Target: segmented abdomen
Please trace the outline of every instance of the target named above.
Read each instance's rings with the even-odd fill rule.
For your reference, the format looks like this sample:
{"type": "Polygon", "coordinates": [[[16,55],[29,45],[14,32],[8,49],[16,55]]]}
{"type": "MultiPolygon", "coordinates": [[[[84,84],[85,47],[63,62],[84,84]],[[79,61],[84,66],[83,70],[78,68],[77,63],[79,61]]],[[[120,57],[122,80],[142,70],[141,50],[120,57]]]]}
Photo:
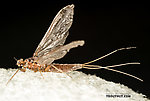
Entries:
{"type": "Polygon", "coordinates": [[[26,65],[24,65],[24,68],[27,68],[34,71],[35,72],[39,71],[42,72],[56,72],[61,73],[61,71],[64,72],[69,72],[74,70],[81,69],[82,68],[82,64],[57,64],[43,65],[42,66],[36,62],[34,61],[26,61],[26,65]]]}
{"type": "Polygon", "coordinates": [[[55,72],[62,73],[58,70],[61,70],[63,72],[68,72],[73,71],[79,69],[83,68],[82,67],[82,64],[52,64],[46,67],[44,72],[55,72]],[[57,69],[56,70],[56,68],[57,68],[57,69]]]}

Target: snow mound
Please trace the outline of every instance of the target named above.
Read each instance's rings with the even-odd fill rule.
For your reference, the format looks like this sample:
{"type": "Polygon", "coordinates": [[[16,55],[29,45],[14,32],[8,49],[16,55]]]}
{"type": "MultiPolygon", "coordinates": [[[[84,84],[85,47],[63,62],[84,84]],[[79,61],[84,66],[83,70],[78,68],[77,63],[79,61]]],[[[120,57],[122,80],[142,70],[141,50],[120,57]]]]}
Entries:
{"type": "Polygon", "coordinates": [[[149,101],[144,95],[136,93],[131,89],[126,86],[120,84],[116,84],[112,82],[109,82],[94,75],[87,75],[81,72],[75,71],[69,73],[69,75],[73,78],[71,78],[65,74],[61,73],[56,73],[46,72],[42,73],[44,77],[44,80],[43,78],[39,72],[34,73],[33,71],[28,70],[24,72],[19,71],[15,76],[9,83],[6,87],[7,82],[17,69],[10,69],[8,70],[4,69],[0,69],[0,101],[149,101]]]}

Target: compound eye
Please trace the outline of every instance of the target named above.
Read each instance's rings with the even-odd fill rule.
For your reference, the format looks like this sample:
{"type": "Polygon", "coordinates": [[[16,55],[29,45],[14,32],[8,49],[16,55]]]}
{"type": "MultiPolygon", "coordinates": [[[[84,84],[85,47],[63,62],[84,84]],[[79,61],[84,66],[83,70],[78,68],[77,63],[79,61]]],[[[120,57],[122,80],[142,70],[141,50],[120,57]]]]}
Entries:
{"type": "Polygon", "coordinates": [[[17,64],[20,64],[20,61],[17,61],[17,64]]]}

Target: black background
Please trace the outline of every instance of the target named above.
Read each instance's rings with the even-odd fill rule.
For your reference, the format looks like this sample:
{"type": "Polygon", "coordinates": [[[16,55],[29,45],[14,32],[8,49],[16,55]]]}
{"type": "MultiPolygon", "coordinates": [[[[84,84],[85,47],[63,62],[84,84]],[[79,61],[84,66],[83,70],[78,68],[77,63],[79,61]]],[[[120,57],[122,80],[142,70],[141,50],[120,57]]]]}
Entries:
{"type": "Polygon", "coordinates": [[[91,70],[81,69],[85,73],[95,75],[107,80],[123,84],[131,88],[135,91],[147,95],[150,99],[149,75],[149,38],[148,33],[149,35],[150,14],[150,10],[149,6],[146,2],[126,3],[99,2],[91,1],[82,2],[78,0],[76,2],[64,0],[58,1],[43,1],[29,2],[25,1],[19,2],[7,2],[1,3],[0,10],[0,24],[1,28],[0,33],[0,55],[1,59],[0,64],[0,68],[17,68],[16,61],[12,58],[15,57],[18,59],[31,57],[43,36],[46,31],[50,25],[54,17],[61,8],[69,4],[75,4],[75,12],[73,25],[70,29],[70,34],[67,39],[66,43],[76,40],[81,40],[82,38],[86,42],[84,46],[73,49],[62,59],[55,61],[57,63],[84,63],[104,55],[116,49],[124,47],[135,46],[137,47],[137,49],[127,50],[121,51],[101,60],[94,63],[100,65],[104,66],[137,61],[141,63],[141,65],[132,65],[114,68],[134,75],[144,80],[144,82],[141,82],[135,79],[122,74],[106,70],[91,70]]]}

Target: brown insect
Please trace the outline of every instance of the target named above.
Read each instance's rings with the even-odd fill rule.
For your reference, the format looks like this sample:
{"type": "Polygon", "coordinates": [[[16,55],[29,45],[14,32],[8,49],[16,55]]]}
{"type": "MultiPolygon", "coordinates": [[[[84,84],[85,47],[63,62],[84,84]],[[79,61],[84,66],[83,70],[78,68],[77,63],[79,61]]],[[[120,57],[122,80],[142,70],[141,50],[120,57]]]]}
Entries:
{"type": "Polygon", "coordinates": [[[141,81],[143,81],[143,80],[130,74],[116,70],[112,69],[110,69],[110,67],[114,67],[132,64],[139,64],[138,62],[119,64],[120,65],[106,66],[105,67],[97,65],[89,65],[89,64],[99,60],[112,54],[118,51],[127,49],[136,48],[134,47],[121,48],[111,52],[111,53],[105,55],[92,61],[82,64],[57,64],[53,63],[53,61],[64,57],[70,49],[80,46],[82,46],[84,45],[84,41],[82,40],[78,41],[74,41],[68,44],[64,45],[63,45],[66,39],[69,34],[69,29],[71,26],[73,21],[74,9],[74,5],[72,4],[73,5],[68,5],[60,10],[56,16],[55,17],[45,35],[39,44],[33,55],[33,57],[23,60],[24,59],[17,60],[16,58],[17,64],[19,68],[9,80],[7,83],[8,84],[9,82],[19,70],[25,72],[27,68],[34,71],[35,72],[39,71],[41,74],[42,75],[41,71],[42,72],[51,72],[66,73],[75,70],[84,68],[89,69],[102,69],[102,68],[117,72],[130,76],[137,79],[141,81]]]}

